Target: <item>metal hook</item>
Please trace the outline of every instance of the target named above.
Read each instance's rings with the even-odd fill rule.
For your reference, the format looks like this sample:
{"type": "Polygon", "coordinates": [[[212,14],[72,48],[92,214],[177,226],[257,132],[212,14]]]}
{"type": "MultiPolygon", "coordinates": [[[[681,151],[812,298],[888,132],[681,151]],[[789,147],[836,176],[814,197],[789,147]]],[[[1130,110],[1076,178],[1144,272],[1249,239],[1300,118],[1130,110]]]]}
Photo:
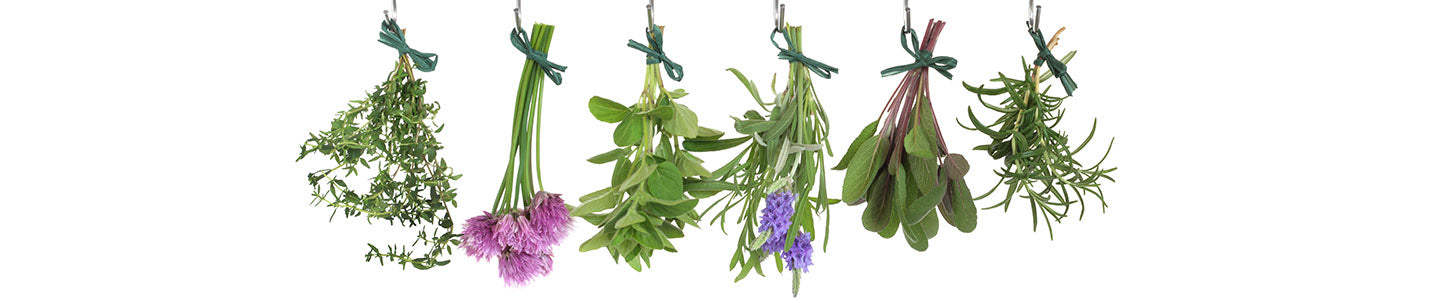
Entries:
{"type": "Polygon", "coordinates": [[[515,24],[518,29],[522,28],[521,11],[521,0],[516,0],[516,8],[512,11],[514,11],[515,20],[515,24]]]}
{"type": "Polygon", "coordinates": [[[654,17],[654,0],[649,0],[649,4],[646,7],[648,15],[648,27],[647,32],[654,32],[655,28],[654,17]]]}
{"type": "Polygon", "coordinates": [[[908,3],[908,0],[904,0],[904,7],[905,17],[904,28],[904,32],[908,32],[912,30],[911,23],[911,10],[908,3]]]}
{"type": "Polygon", "coordinates": [[[1035,5],[1034,0],[1030,0],[1028,10],[1028,18],[1027,25],[1031,28],[1038,28],[1040,25],[1041,5],[1035,5]]]}
{"type": "Polygon", "coordinates": [[[385,18],[394,19],[396,18],[397,6],[397,0],[392,0],[392,6],[391,13],[390,15],[388,10],[383,10],[383,11],[385,18]]]}
{"type": "Polygon", "coordinates": [[[775,28],[776,31],[782,32],[784,23],[785,11],[785,5],[781,4],[779,0],[774,0],[775,28]]]}

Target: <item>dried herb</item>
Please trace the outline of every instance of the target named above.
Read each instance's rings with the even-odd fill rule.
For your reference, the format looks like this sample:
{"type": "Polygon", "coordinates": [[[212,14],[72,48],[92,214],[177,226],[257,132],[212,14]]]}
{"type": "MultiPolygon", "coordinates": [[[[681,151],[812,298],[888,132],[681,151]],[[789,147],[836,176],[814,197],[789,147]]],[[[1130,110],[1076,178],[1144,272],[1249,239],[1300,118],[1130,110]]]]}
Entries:
{"type": "Polygon", "coordinates": [[[729,268],[741,270],[735,281],[745,278],[752,270],[763,276],[762,264],[767,255],[776,255],[776,271],[793,270],[793,291],[797,296],[800,274],[808,271],[813,250],[811,240],[815,235],[815,218],[822,218],[825,222],[824,244],[827,250],[829,225],[828,204],[839,202],[827,198],[824,155],[831,147],[828,140],[829,121],[813,87],[810,65],[817,65],[837,73],[836,69],[802,56],[802,27],[787,27],[782,32],[789,49],[781,49],[780,58],[790,60],[787,85],[783,91],[774,89],[775,77],[771,80],[771,91],[776,93],[771,102],[763,102],[756,85],[736,69],[728,69],[749,91],[762,111],[749,110],[741,117],[732,117],[736,131],[747,136],[730,139],[695,139],[684,142],[690,151],[717,151],[748,143],[744,150],[731,161],[713,173],[718,180],[732,183],[738,187],[708,207],[702,216],[719,207],[711,223],[719,223],[723,230],[730,213],[734,212],[736,224],[743,224],[729,268]],[[758,227],[756,223],[757,211],[760,215],[758,227]],[[812,193],[817,182],[817,195],[812,193]],[[765,208],[759,209],[763,201],[765,208]]]}
{"type": "MultiPolygon", "coordinates": [[[[592,157],[588,161],[597,164],[615,163],[610,186],[580,197],[581,204],[570,213],[600,227],[600,231],[580,246],[582,252],[606,248],[617,263],[625,262],[638,271],[650,266],[650,258],[656,250],[677,252],[670,239],[683,237],[685,225],[697,226],[698,215],[694,210],[700,198],[712,196],[720,190],[719,183],[706,180],[712,174],[702,166],[703,161],[681,147],[681,140],[719,138],[723,132],[699,126],[696,115],[687,107],[674,101],[688,95],[683,89],[666,90],[660,72],[661,59],[646,60],[646,75],[641,95],[635,104],[627,106],[599,96],[590,98],[589,110],[596,119],[608,123],[618,123],[612,137],[617,148],[592,157]]],[[[658,41],[663,29],[653,26],[648,49],[663,50],[658,41]]],[[[657,56],[647,52],[648,59],[657,56]]]]}
{"type": "Polygon", "coordinates": [[[460,178],[437,153],[445,147],[434,136],[444,128],[433,121],[441,106],[436,101],[425,101],[426,82],[414,76],[412,60],[418,60],[423,71],[430,71],[435,65],[434,54],[422,53],[408,48],[402,32],[393,19],[386,19],[380,41],[399,50],[400,54],[394,69],[384,82],[362,100],[354,100],[330,122],[330,129],[311,135],[300,148],[299,161],[317,151],[337,165],[308,174],[308,182],[314,188],[312,204],[334,208],[334,217],[339,210],[347,217],[364,217],[370,222],[375,219],[406,227],[421,227],[412,245],[395,244],[382,248],[368,243],[367,261],[396,262],[404,267],[410,265],[418,269],[427,269],[448,264],[450,260],[440,260],[457,242],[449,209],[455,206],[456,189],[449,182],[460,178]],[[360,169],[364,175],[370,175],[365,193],[347,182],[359,174],[360,169]]]}
{"type": "Polygon", "coordinates": [[[545,191],[540,174],[540,135],[543,91],[545,82],[544,75],[560,85],[560,72],[566,67],[550,62],[547,58],[555,26],[538,23],[533,25],[530,37],[520,28],[513,29],[510,35],[511,43],[528,58],[523,69],[516,98],[507,168],[491,210],[467,220],[460,241],[467,254],[479,260],[497,259],[499,274],[508,286],[525,285],[535,278],[549,274],[553,267],[553,248],[569,234],[572,219],[561,195],[545,191]]]}
{"type": "MultiPolygon", "coordinates": [[[[1003,201],[984,209],[1002,207],[1007,211],[1015,195],[1030,201],[1033,217],[1033,230],[1037,230],[1040,214],[1052,239],[1052,222],[1060,222],[1070,211],[1072,205],[1079,206],[1079,220],[1085,212],[1084,194],[1091,194],[1099,200],[1104,210],[1107,206],[1099,179],[1113,180],[1108,174],[1116,169],[1101,167],[1112,145],[1098,162],[1088,168],[1074,158],[1091,140],[1096,130],[1096,119],[1086,139],[1074,148],[1069,143],[1069,136],[1055,128],[1062,120],[1065,110],[1062,106],[1066,98],[1047,95],[1047,89],[1039,90],[1039,84],[1055,75],[1063,79],[1065,90],[1070,94],[1073,88],[1064,65],[1072,59],[1076,51],[1070,52],[1060,60],[1054,60],[1049,50],[1057,44],[1062,28],[1043,46],[1041,31],[1030,25],[1029,33],[1039,45],[1040,55],[1033,66],[1023,60],[1022,79],[1012,79],[1001,73],[991,81],[1002,86],[994,88],[964,84],[966,89],[978,95],[981,104],[988,109],[1002,114],[997,120],[986,125],[975,116],[971,107],[967,110],[971,126],[960,125],[967,129],[981,132],[993,139],[989,144],[977,146],[973,150],[985,150],[992,158],[1004,160],[1004,166],[996,171],[1007,191],[1003,201]],[[997,106],[984,100],[984,96],[1006,95],[997,106]],[[1039,73],[1043,61],[1049,63],[1054,71],[1039,73]]],[[[975,199],[983,199],[998,189],[996,184],[990,191],[975,199]]]]}
{"type": "Polygon", "coordinates": [[[924,41],[920,43],[914,30],[908,29],[901,33],[902,44],[907,52],[916,58],[916,63],[886,69],[882,75],[889,76],[905,71],[904,78],[887,103],[878,120],[868,125],[853,142],[845,156],[833,169],[847,171],[843,188],[843,200],[850,205],[867,204],[862,217],[863,227],[888,239],[901,229],[907,242],[914,250],[923,251],[928,248],[928,240],[936,236],[939,228],[938,218],[931,217],[936,206],[945,222],[964,232],[972,232],[978,222],[971,194],[963,177],[968,172],[969,165],[962,155],[948,152],[930,100],[929,89],[930,67],[951,80],[950,69],[956,66],[957,61],[950,57],[933,57],[932,53],[945,22],[931,20],[926,28],[924,41]]]}

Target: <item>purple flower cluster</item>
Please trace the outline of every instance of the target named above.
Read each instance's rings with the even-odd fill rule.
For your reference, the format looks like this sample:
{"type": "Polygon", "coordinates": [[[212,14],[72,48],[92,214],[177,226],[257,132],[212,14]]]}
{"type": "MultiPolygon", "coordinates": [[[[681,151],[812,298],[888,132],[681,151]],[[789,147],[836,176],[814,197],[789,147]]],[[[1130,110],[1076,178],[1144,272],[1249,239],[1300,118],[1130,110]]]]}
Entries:
{"type": "Polygon", "coordinates": [[[467,255],[482,260],[498,259],[499,273],[508,286],[520,286],[526,284],[539,275],[548,275],[552,268],[552,248],[568,235],[573,221],[560,195],[542,191],[537,192],[531,204],[527,208],[500,215],[494,215],[490,212],[468,219],[461,238],[461,243],[467,255]]]}
{"type": "Polygon", "coordinates": [[[799,270],[803,272],[808,272],[808,268],[812,263],[813,248],[811,244],[811,235],[806,232],[799,232],[790,248],[786,251],[784,247],[787,241],[788,230],[792,226],[793,204],[800,195],[787,191],[781,191],[767,195],[766,206],[761,210],[760,223],[758,230],[762,232],[769,232],[769,237],[761,247],[764,252],[768,254],[782,253],[781,257],[785,260],[788,270],[799,270]]]}

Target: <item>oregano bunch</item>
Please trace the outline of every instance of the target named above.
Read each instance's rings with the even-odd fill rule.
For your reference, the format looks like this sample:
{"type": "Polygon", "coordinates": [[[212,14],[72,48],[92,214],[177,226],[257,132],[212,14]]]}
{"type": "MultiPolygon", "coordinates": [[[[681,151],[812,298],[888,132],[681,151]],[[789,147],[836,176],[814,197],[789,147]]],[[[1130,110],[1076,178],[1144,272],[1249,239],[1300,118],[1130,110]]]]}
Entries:
{"type": "Polygon", "coordinates": [[[386,261],[423,270],[448,264],[450,260],[441,260],[458,242],[449,209],[456,206],[456,190],[450,182],[460,178],[437,153],[445,147],[434,136],[444,128],[434,121],[441,105],[425,99],[426,81],[417,78],[413,71],[413,59],[421,71],[431,71],[435,66],[435,54],[417,52],[406,45],[404,34],[393,19],[385,19],[379,41],[399,50],[399,57],[387,79],[364,99],[354,100],[330,122],[330,129],[311,135],[300,147],[299,161],[313,153],[322,154],[335,165],[308,174],[308,182],[313,188],[313,205],[333,208],[334,217],[340,211],[346,217],[362,217],[404,227],[419,227],[416,240],[409,244],[394,244],[381,248],[369,242],[366,260],[386,261]],[[368,175],[365,192],[354,177],[368,175]]]}
{"type": "MultiPolygon", "coordinates": [[[[598,121],[617,124],[611,139],[617,148],[592,157],[587,161],[597,164],[615,163],[609,187],[581,196],[579,205],[570,213],[599,227],[600,231],[581,245],[579,250],[583,252],[606,248],[616,263],[624,262],[637,271],[650,267],[650,257],[657,251],[677,252],[671,239],[683,237],[685,226],[698,226],[699,215],[694,211],[699,199],[711,196],[720,190],[710,188],[716,185],[705,179],[713,175],[702,166],[703,161],[681,147],[681,140],[721,137],[723,132],[699,126],[697,116],[686,106],[675,101],[688,95],[683,89],[667,90],[663,83],[660,65],[669,63],[661,43],[664,28],[653,26],[647,31],[648,47],[631,46],[647,54],[645,78],[640,95],[635,104],[627,105],[598,96],[591,97],[587,107],[598,121]]],[[[628,45],[640,45],[632,41],[628,45]]]]}
{"type": "Polygon", "coordinates": [[[929,20],[922,43],[913,29],[901,31],[901,43],[907,52],[916,58],[915,63],[890,68],[881,72],[886,76],[904,73],[904,77],[876,121],[866,126],[834,169],[847,171],[843,187],[843,200],[850,205],[866,204],[861,220],[864,228],[888,239],[901,230],[907,243],[915,250],[924,251],[929,247],[928,240],[936,236],[940,226],[934,212],[935,208],[944,221],[966,233],[976,229],[977,216],[971,193],[963,177],[968,171],[968,163],[962,155],[950,152],[945,144],[930,98],[929,85],[930,67],[951,80],[951,70],[958,62],[949,56],[931,56],[945,22],[929,20]]]}
{"type": "MultiPolygon", "coordinates": [[[[1004,166],[995,171],[1006,190],[1003,201],[984,209],[1003,207],[1006,212],[1016,196],[1029,202],[1033,216],[1033,230],[1037,230],[1041,216],[1051,239],[1053,222],[1059,222],[1068,215],[1072,206],[1079,206],[1079,220],[1085,212],[1085,194],[1096,197],[1104,210],[1107,206],[1099,179],[1115,180],[1107,174],[1117,169],[1101,166],[1111,149],[1111,141],[1106,152],[1098,162],[1088,166],[1074,158],[1091,140],[1096,130],[1096,119],[1085,140],[1073,148],[1066,132],[1057,130],[1056,126],[1061,123],[1065,110],[1062,106],[1067,98],[1047,95],[1051,87],[1040,89],[1038,85],[1054,76],[1060,77],[1069,96],[1076,86],[1066,74],[1065,64],[1073,58],[1077,51],[1070,52],[1060,60],[1054,58],[1050,51],[1059,41],[1059,36],[1065,28],[1059,30],[1044,44],[1041,31],[1030,23],[1029,32],[1040,51],[1032,66],[1024,59],[1020,78],[1011,78],[1002,73],[992,80],[999,87],[972,86],[964,82],[964,87],[977,95],[982,106],[1001,115],[992,123],[981,122],[973,113],[972,107],[967,108],[971,126],[959,124],[966,129],[980,132],[992,138],[990,143],[973,148],[985,151],[994,159],[1003,159],[1004,166]],[[1004,96],[997,105],[984,100],[984,96],[1004,96]],[[1048,64],[1051,70],[1039,73],[1044,63],[1048,64]]],[[[999,185],[995,185],[989,192],[975,198],[982,199],[994,193],[999,185]]]]}
{"type": "Polygon", "coordinates": [[[496,259],[498,263],[498,274],[508,286],[522,286],[539,276],[548,275],[553,268],[553,250],[569,233],[572,221],[567,207],[560,194],[546,192],[540,174],[540,136],[543,88],[547,77],[557,84],[561,83],[559,74],[567,68],[547,60],[555,27],[551,25],[535,23],[530,36],[521,28],[512,29],[509,41],[527,57],[520,78],[514,109],[507,166],[491,210],[466,221],[461,240],[467,255],[475,258],[479,261],[496,259]]]}
{"type": "MultiPolygon", "coordinates": [[[[828,118],[814,88],[810,66],[838,72],[833,68],[803,56],[802,27],[786,26],[784,30],[773,33],[782,36],[789,48],[781,48],[781,58],[790,61],[785,90],[775,90],[774,84],[778,77],[772,77],[771,86],[774,97],[769,103],[762,100],[756,84],[736,69],[727,69],[747,88],[761,110],[749,110],[741,117],[732,117],[736,131],[746,136],[729,139],[691,139],[684,143],[689,151],[718,151],[749,143],[736,157],[713,173],[715,179],[735,185],[733,191],[710,205],[701,215],[717,212],[711,223],[719,223],[722,229],[731,217],[742,228],[729,269],[741,269],[734,281],[740,281],[753,270],[763,277],[762,263],[773,254],[776,270],[782,272],[787,268],[793,272],[792,289],[797,296],[801,273],[808,272],[813,251],[812,240],[816,237],[815,218],[823,219],[825,223],[824,247],[827,251],[829,222],[829,204],[838,201],[827,198],[824,155],[830,151],[828,118]]],[[[818,73],[828,79],[829,72],[818,73]]]]}

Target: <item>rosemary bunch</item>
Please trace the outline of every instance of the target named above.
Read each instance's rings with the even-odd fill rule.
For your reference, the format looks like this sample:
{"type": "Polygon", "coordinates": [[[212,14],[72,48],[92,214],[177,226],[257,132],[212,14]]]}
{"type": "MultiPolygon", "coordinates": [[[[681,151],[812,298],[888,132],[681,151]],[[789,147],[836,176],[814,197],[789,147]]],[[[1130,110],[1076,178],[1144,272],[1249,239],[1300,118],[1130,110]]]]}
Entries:
{"type": "Polygon", "coordinates": [[[958,63],[950,57],[933,57],[932,53],[945,22],[930,20],[921,44],[912,28],[901,33],[906,51],[917,58],[915,63],[886,69],[883,76],[905,72],[904,78],[889,100],[880,116],[883,126],[879,126],[879,120],[869,124],[851,144],[845,156],[833,169],[847,169],[843,190],[844,201],[850,205],[867,204],[862,217],[863,227],[888,239],[901,229],[907,242],[914,250],[923,251],[928,248],[928,240],[936,236],[940,227],[932,212],[936,206],[943,219],[963,232],[971,232],[976,228],[977,217],[971,194],[963,177],[968,171],[969,165],[962,155],[948,152],[930,100],[929,89],[930,67],[951,79],[949,71],[958,63]]]}
{"type": "MultiPolygon", "coordinates": [[[[769,102],[763,101],[755,83],[734,68],[728,69],[747,88],[761,110],[749,110],[741,117],[732,117],[736,131],[746,136],[723,140],[707,139],[687,140],[684,145],[692,151],[718,151],[749,142],[739,155],[713,173],[714,178],[723,182],[732,182],[737,188],[703,210],[702,216],[716,210],[712,223],[719,223],[723,230],[732,212],[735,223],[742,227],[729,268],[740,269],[736,282],[746,277],[752,269],[763,277],[762,263],[768,255],[776,255],[775,266],[782,273],[788,263],[794,274],[793,290],[797,294],[801,271],[807,271],[812,248],[809,244],[816,234],[815,218],[825,220],[824,246],[828,250],[829,204],[837,202],[827,198],[824,154],[830,151],[828,118],[814,89],[810,67],[800,60],[790,60],[786,87],[781,91],[774,88],[775,76],[770,85],[775,97],[769,102]],[[817,185],[817,195],[811,193],[817,185]]],[[[801,27],[786,27],[783,32],[792,53],[803,52],[801,27]]]]}
{"type": "MultiPolygon", "coordinates": [[[[420,227],[415,241],[408,245],[390,245],[383,248],[368,243],[367,261],[389,261],[423,270],[448,264],[450,260],[439,260],[442,255],[449,254],[458,242],[449,209],[456,206],[456,190],[449,182],[460,178],[437,153],[445,147],[434,137],[443,127],[433,120],[440,107],[439,103],[425,101],[426,81],[414,77],[411,55],[422,59],[425,53],[403,51],[385,82],[377,86],[365,99],[353,101],[331,121],[329,129],[310,136],[300,148],[299,161],[315,152],[326,157],[336,165],[307,174],[308,182],[314,188],[312,205],[332,207],[334,216],[340,211],[347,217],[366,217],[370,223],[375,219],[406,227],[420,227]],[[349,186],[348,182],[360,171],[376,173],[368,179],[368,190],[364,192],[349,186]]],[[[396,24],[389,19],[384,25],[385,34],[390,34],[406,48],[396,24]]],[[[424,60],[429,71],[433,62],[424,60]]]]}
{"type": "MultiPolygon", "coordinates": [[[[570,213],[600,227],[600,231],[580,246],[582,252],[606,248],[617,263],[624,262],[637,271],[650,266],[650,258],[656,250],[677,252],[670,239],[683,237],[685,225],[697,226],[698,214],[694,211],[699,199],[718,193],[718,184],[703,179],[713,174],[702,166],[703,161],[681,147],[681,140],[719,138],[723,132],[699,126],[696,115],[687,107],[674,101],[688,95],[683,89],[666,90],[661,75],[661,60],[647,60],[646,73],[641,95],[634,105],[625,105],[597,96],[591,98],[588,105],[593,116],[602,122],[618,124],[613,133],[613,142],[618,148],[591,157],[588,161],[597,165],[615,162],[609,187],[581,196],[581,204],[570,213]]],[[[659,38],[653,38],[649,49],[662,49],[655,41],[659,38]]],[[[661,35],[660,28],[647,34],[661,35]]]]}
{"type": "MultiPolygon", "coordinates": [[[[1021,79],[1010,78],[1001,73],[991,81],[1002,86],[994,88],[977,87],[964,83],[965,89],[978,95],[981,105],[1002,115],[994,122],[985,124],[974,115],[972,108],[967,109],[971,126],[960,124],[965,129],[982,132],[993,140],[988,144],[977,146],[973,150],[985,150],[992,158],[1004,160],[1004,166],[994,172],[1008,189],[1002,201],[985,209],[1002,207],[1007,211],[1016,195],[1029,201],[1032,210],[1034,231],[1038,228],[1040,215],[1052,239],[1052,222],[1059,222],[1069,214],[1072,205],[1079,205],[1079,220],[1085,212],[1084,195],[1089,194],[1098,198],[1105,212],[1107,205],[1098,179],[1115,180],[1107,174],[1117,169],[1101,167],[1111,149],[1111,141],[1106,153],[1096,164],[1086,166],[1074,158],[1091,140],[1096,130],[1096,119],[1086,139],[1074,148],[1065,132],[1055,130],[1066,112],[1062,106],[1066,98],[1047,95],[1050,87],[1039,90],[1039,84],[1055,75],[1063,78],[1062,70],[1039,73],[1041,67],[1029,65],[1024,58],[1021,79]],[[1007,95],[996,105],[983,100],[984,96],[995,96],[1007,95]]],[[[1046,50],[1056,46],[1061,28],[1043,48],[1037,64],[1045,60],[1060,66],[1070,61],[1077,51],[1070,52],[1060,60],[1054,61],[1046,50]]],[[[983,199],[998,189],[997,184],[991,190],[975,199],[983,199]]],[[[1041,33],[1031,28],[1029,33],[1035,33],[1035,41],[1041,42],[1041,33]]]]}

